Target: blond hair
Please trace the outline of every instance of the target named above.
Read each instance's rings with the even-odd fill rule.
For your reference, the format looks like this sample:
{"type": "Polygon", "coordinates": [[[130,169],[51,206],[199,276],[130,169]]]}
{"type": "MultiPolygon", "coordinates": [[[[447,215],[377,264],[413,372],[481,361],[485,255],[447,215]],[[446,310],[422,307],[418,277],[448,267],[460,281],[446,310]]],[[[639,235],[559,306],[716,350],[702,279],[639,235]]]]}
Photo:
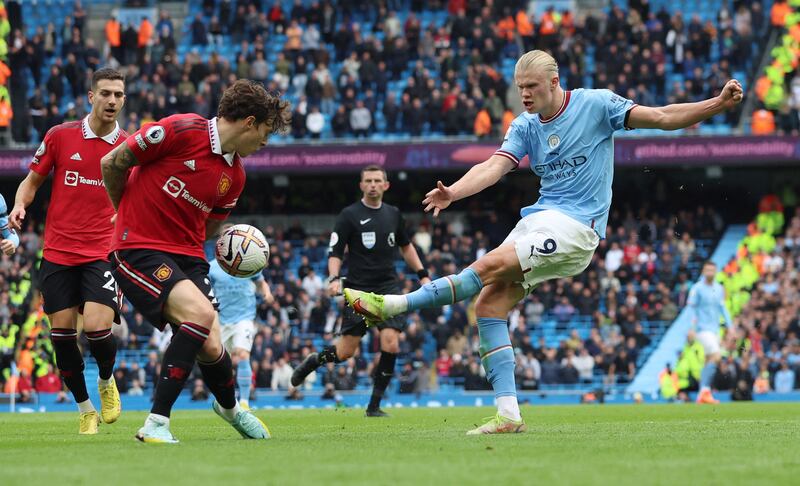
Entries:
{"type": "Polygon", "coordinates": [[[548,72],[558,76],[558,65],[556,61],[551,55],[544,51],[540,50],[531,50],[522,55],[517,62],[515,68],[515,75],[532,69],[536,69],[544,72],[548,72]]]}

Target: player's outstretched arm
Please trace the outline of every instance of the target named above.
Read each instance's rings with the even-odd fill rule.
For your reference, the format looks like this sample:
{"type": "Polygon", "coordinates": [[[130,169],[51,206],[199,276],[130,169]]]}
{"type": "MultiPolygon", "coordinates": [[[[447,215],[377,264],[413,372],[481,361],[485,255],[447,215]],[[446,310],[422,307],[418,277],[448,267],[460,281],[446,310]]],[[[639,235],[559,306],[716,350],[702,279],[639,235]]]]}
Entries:
{"type": "Polygon", "coordinates": [[[101,167],[104,183],[108,194],[115,209],[117,210],[122,196],[127,178],[127,171],[132,167],[139,164],[136,157],[126,143],[123,143],[104,156],[101,160],[101,167]]]}
{"type": "Polygon", "coordinates": [[[499,155],[494,155],[485,161],[474,166],[455,183],[450,186],[445,186],[440,180],[436,188],[427,193],[423,203],[426,212],[433,210],[433,216],[437,217],[440,211],[446,208],[453,202],[473,195],[498,182],[500,178],[515,168],[514,164],[507,158],[499,155]]]}
{"type": "Polygon", "coordinates": [[[38,190],[48,177],[31,170],[26,177],[20,184],[16,193],[14,206],[9,216],[9,220],[8,224],[11,229],[18,230],[22,230],[22,223],[26,215],[26,209],[33,201],[38,190]]]}
{"type": "Polygon", "coordinates": [[[627,126],[631,128],[656,128],[664,130],[674,130],[688,127],[734,107],[743,100],[743,89],[737,80],[733,79],[727,82],[719,96],[703,101],[692,103],[673,104],[662,107],[647,107],[638,105],[630,110],[627,126]]]}

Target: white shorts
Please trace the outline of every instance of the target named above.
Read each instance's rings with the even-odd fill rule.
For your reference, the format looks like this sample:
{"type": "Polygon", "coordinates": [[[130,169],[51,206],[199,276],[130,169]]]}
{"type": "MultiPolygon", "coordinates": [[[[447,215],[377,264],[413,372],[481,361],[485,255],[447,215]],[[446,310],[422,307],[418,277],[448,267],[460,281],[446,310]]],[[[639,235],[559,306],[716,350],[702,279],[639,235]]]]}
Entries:
{"type": "Polygon", "coordinates": [[[699,343],[703,346],[706,357],[711,355],[720,353],[720,341],[719,334],[709,331],[701,331],[696,334],[696,338],[699,343]]]}
{"type": "Polygon", "coordinates": [[[252,320],[243,320],[233,324],[221,324],[221,338],[223,346],[230,354],[234,354],[234,349],[242,349],[250,352],[253,345],[255,334],[255,327],[252,320]]]}
{"type": "Polygon", "coordinates": [[[521,283],[527,294],[544,281],[577,275],[587,268],[600,241],[598,234],[591,228],[560,212],[553,210],[544,210],[526,216],[520,220],[504,241],[514,243],[519,262],[523,272],[524,279],[521,283]]]}

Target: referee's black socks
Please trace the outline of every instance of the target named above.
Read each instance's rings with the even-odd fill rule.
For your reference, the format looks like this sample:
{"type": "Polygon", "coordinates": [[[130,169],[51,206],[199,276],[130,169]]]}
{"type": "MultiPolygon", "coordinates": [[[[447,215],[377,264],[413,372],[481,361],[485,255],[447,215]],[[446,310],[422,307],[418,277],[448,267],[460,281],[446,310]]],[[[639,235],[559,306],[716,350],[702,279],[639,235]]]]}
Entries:
{"type": "Polygon", "coordinates": [[[374,374],[374,382],[372,395],[368,406],[368,410],[376,410],[380,408],[380,403],[391,379],[394,373],[397,356],[398,354],[381,351],[381,355],[374,374]]]}
{"type": "Polygon", "coordinates": [[[318,360],[320,367],[328,363],[339,363],[343,360],[340,360],[337,354],[336,347],[331,345],[328,345],[323,347],[322,351],[318,355],[318,360]]]}

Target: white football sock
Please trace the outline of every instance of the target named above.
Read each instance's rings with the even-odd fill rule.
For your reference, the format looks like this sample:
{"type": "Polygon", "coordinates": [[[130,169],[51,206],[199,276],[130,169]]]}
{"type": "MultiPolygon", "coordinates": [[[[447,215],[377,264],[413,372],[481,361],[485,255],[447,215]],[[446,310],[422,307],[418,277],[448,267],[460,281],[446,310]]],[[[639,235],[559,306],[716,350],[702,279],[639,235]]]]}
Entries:
{"type": "Polygon", "coordinates": [[[384,295],[384,312],[391,317],[406,312],[408,305],[407,300],[405,295],[384,295]]]}
{"type": "Polygon", "coordinates": [[[101,378],[98,378],[98,383],[101,388],[105,388],[111,385],[112,380],[114,379],[113,376],[106,380],[101,378]]]}
{"type": "Polygon", "coordinates": [[[219,409],[223,417],[232,422],[236,417],[240,410],[239,402],[236,402],[233,408],[229,409],[224,408],[220,404],[219,409]]]}
{"type": "Polygon", "coordinates": [[[146,420],[148,421],[152,421],[163,425],[169,426],[170,418],[162,415],[150,413],[147,418],[146,420]]]}
{"type": "Polygon", "coordinates": [[[521,420],[521,416],[517,398],[516,396],[501,396],[496,399],[499,414],[504,417],[516,421],[521,420]]]}
{"type": "Polygon", "coordinates": [[[96,411],[90,399],[78,403],[79,411],[82,413],[96,411]]]}

